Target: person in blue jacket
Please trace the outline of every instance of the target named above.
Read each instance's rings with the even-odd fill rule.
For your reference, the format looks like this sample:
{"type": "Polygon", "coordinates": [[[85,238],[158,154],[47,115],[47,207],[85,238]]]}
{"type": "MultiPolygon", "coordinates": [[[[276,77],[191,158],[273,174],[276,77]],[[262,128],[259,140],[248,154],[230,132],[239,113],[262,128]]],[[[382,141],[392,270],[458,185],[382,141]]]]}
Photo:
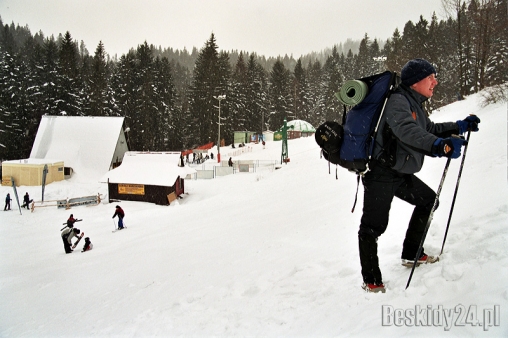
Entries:
{"type": "Polygon", "coordinates": [[[10,193],[7,193],[5,200],[5,204],[4,211],[9,210],[11,210],[10,203],[11,199],[12,200],[10,196],[10,193]]]}
{"type": "MultiPolygon", "coordinates": [[[[425,156],[459,158],[465,139],[457,136],[468,131],[478,131],[479,117],[470,114],[466,119],[453,122],[435,123],[430,120],[423,106],[426,101],[431,98],[438,83],[434,66],[425,59],[414,59],[406,63],[401,72],[401,84],[388,100],[384,114],[380,121],[373,151],[373,160],[370,165],[370,170],[362,178],[364,189],[363,212],[358,233],[361,268],[364,289],[369,292],[385,292],[385,287],[382,279],[377,252],[377,240],[387,229],[392,199],[396,197],[415,206],[403,241],[401,258],[403,265],[412,265],[414,261],[430,214],[437,194],[414,174],[422,168],[425,156]]],[[[428,255],[422,250],[422,255],[416,264],[433,263],[439,259],[428,255]]]]}

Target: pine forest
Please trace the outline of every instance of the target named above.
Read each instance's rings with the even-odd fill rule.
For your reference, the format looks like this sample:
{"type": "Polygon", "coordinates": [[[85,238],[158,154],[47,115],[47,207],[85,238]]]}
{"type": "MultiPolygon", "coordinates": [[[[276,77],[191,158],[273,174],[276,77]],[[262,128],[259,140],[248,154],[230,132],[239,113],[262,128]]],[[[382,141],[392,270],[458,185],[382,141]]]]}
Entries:
{"type": "Polygon", "coordinates": [[[29,157],[42,115],[93,116],[124,116],[131,151],[180,151],[218,140],[219,95],[227,96],[220,104],[221,137],[226,145],[233,143],[233,131],[277,131],[285,120],[302,119],[316,126],[327,120],[340,120],[344,108],[334,96],[343,82],[387,70],[399,72],[407,60],[424,57],[436,66],[439,84],[433,97],[427,104],[430,111],[491,86],[499,86],[508,82],[508,0],[447,0],[449,18],[437,20],[436,14],[429,20],[421,16],[418,22],[407,21],[402,31],[395,29],[392,36],[383,41],[371,39],[366,33],[361,41],[340,42],[330,48],[295,59],[291,56],[265,57],[252,52],[219,50],[220,38],[212,33],[201,49],[195,48],[191,51],[157,47],[144,42],[130,49],[127,54],[111,57],[102,42],[98,43],[93,53],[89,53],[83,41],[79,42],[68,31],[57,36],[44,37],[43,32],[31,33],[28,27],[0,22],[0,160],[24,159],[29,157]]]}

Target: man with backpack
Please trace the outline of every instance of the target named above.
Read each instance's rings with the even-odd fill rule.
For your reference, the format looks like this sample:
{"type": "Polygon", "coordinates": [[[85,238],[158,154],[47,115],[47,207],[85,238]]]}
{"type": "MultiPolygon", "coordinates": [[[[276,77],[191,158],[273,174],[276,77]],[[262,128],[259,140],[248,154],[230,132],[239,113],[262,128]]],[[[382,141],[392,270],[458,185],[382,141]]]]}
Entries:
{"type": "MultiPolygon", "coordinates": [[[[414,175],[422,168],[424,156],[458,158],[461,153],[461,147],[466,143],[464,139],[457,136],[467,131],[478,131],[479,118],[473,115],[457,122],[435,123],[430,120],[423,106],[424,102],[432,97],[434,89],[437,84],[435,68],[425,59],[415,59],[409,61],[401,71],[401,83],[388,100],[384,114],[381,118],[368,171],[362,178],[364,189],[364,198],[363,213],[358,234],[359,240],[359,250],[364,289],[369,292],[385,292],[377,254],[377,239],[387,228],[391,204],[394,196],[415,206],[404,240],[401,257],[404,265],[413,265],[428,219],[433,207],[436,193],[423,182],[414,175]]],[[[438,258],[427,255],[422,248],[417,264],[437,262],[438,258]]]]}

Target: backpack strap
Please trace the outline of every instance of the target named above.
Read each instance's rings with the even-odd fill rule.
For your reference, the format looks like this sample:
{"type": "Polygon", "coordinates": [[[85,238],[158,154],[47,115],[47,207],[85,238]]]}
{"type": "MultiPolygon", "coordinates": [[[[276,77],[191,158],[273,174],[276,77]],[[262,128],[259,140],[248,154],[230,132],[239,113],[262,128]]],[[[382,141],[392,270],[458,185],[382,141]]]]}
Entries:
{"type": "MultiPolygon", "coordinates": [[[[329,174],[331,174],[331,162],[329,161],[328,160],[329,174]]],[[[336,165],[336,178],[338,181],[338,165],[336,165]]],[[[321,149],[320,154],[320,158],[324,157],[323,156],[323,149],[321,149]]]]}
{"type": "Polygon", "coordinates": [[[347,107],[344,103],[343,106],[343,110],[342,121],[341,125],[344,126],[346,121],[347,109],[347,107]]]}
{"type": "Polygon", "coordinates": [[[352,208],[351,213],[354,213],[355,208],[357,201],[357,197],[359,188],[360,176],[362,175],[358,174],[357,177],[357,187],[355,197],[354,204],[352,208]]]}

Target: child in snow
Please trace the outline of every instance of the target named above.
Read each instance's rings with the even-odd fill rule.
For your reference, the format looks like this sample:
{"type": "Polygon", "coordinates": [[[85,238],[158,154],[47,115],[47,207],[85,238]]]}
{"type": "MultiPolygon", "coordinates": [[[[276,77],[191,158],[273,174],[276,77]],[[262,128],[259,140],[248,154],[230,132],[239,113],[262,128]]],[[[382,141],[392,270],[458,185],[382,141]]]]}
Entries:
{"type": "Polygon", "coordinates": [[[78,229],[66,227],[61,234],[62,239],[64,244],[64,248],[66,253],[72,253],[72,251],[73,251],[71,247],[72,243],[72,238],[74,237],[79,238],[81,231],[78,229]]]}
{"type": "Polygon", "coordinates": [[[93,249],[93,244],[91,242],[89,237],[86,237],[85,240],[85,242],[82,252],[88,251],[93,249]]]}
{"type": "Polygon", "coordinates": [[[117,216],[118,214],[118,229],[122,229],[124,228],[123,223],[123,219],[125,215],[125,214],[122,208],[118,205],[117,204],[115,211],[115,212],[112,218],[114,219],[116,215],[117,216]]]}

